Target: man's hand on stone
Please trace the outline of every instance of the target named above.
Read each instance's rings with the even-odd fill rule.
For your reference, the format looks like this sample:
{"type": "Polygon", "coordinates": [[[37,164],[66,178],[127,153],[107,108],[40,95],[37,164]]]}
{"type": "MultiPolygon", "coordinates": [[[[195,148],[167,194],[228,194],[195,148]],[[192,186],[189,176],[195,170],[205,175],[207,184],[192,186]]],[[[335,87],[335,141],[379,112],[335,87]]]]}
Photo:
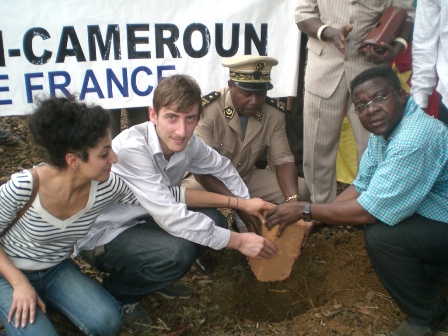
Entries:
{"type": "Polygon", "coordinates": [[[296,222],[302,218],[302,213],[304,208],[305,202],[288,202],[277,206],[277,207],[268,211],[266,217],[266,225],[269,231],[275,226],[280,225],[279,229],[276,236],[280,237],[284,230],[288,225],[296,222]]]}

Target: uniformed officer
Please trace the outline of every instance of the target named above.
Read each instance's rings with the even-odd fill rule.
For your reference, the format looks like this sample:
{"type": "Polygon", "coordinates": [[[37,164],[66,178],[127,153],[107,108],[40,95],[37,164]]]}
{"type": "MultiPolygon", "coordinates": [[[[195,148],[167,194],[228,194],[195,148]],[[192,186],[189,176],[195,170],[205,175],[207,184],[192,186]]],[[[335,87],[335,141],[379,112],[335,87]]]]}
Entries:
{"type": "MultiPolygon", "coordinates": [[[[284,103],[278,100],[267,97],[267,91],[273,88],[270,75],[272,67],[279,63],[273,57],[246,55],[241,57],[226,59],[222,62],[223,67],[229,67],[230,75],[228,87],[211,93],[203,97],[204,115],[196,128],[195,133],[207,144],[231,160],[248,187],[251,197],[258,197],[277,204],[293,201],[309,199],[309,191],[304,180],[298,177],[293,155],[289,146],[285,131],[284,103]],[[268,169],[257,169],[256,164],[259,159],[264,159],[263,155],[267,155],[268,169]]],[[[195,175],[184,179],[183,185],[192,188],[201,188],[199,182],[210,190],[207,177],[195,175]]]]}

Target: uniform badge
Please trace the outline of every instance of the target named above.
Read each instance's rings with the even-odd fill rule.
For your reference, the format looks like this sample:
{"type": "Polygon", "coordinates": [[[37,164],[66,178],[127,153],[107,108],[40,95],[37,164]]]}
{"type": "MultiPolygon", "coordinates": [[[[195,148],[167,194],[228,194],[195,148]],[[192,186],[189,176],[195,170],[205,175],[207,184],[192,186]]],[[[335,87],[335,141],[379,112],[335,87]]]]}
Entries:
{"type": "Polygon", "coordinates": [[[262,110],[261,112],[260,110],[256,112],[255,116],[254,116],[256,120],[260,122],[262,119],[263,121],[264,116],[262,110]]]}
{"type": "Polygon", "coordinates": [[[281,111],[284,112],[285,112],[286,106],[287,105],[283,102],[281,100],[268,97],[267,97],[265,102],[269,105],[276,108],[281,111]]]}
{"type": "Polygon", "coordinates": [[[215,91],[203,96],[202,99],[202,106],[205,107],[209,105],[211,103],[218,99],[221,95],[222,94],[218,91],[215,91]]]}
{"type": "Polygon", "coordinates": [[[232,119],[236,110],[235,109],[233,106],[226,106],[228,107],[224,108],[224,114],[226,118],[232,119]]]}

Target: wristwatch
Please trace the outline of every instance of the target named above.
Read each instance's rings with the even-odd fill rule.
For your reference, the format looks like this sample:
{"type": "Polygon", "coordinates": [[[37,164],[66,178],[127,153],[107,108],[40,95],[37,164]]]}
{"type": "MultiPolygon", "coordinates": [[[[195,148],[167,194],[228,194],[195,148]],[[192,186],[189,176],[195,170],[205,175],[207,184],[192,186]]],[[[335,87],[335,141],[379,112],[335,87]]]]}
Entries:
{"type": "Polygon", "coordinates": [[[311,202],[307,202],[305,205],[304,209],[302,213],[302,219],[307,222],[308,222],[312,221],[311,210],[311,202]]]}

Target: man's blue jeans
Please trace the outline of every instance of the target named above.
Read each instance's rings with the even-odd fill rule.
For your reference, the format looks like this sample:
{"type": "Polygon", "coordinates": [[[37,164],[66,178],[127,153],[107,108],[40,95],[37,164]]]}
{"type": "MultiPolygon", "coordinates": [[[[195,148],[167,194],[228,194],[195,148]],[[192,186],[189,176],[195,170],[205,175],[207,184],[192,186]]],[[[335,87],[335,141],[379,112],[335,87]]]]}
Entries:
{"type": "MultiPolygon", "coordinates": [[[[100,271],[111,273],[103,281],[103,286],[122,304],[136,303],[154,292],[180,280],[189,270],[196,259],[204,254],[210,248],[193,243],[185,239],[173,236],[159,227],[152,217],[148,216],[143,223],[127,229],[110,242],[104,246],[104,253],[94,257],[93,263],[100,271]]],[[[206,214],[220,227],[228,228],[227,220],[217,209],[191,209],[206,214]]]]}
{"type": "MultiPolygon", "coordinates": [[[[66,260],[58,265],[46,270],[28,273],[24,273],[39,296],[46,303],[46,308],[56,310],[67,317],[87,335],[100,335],[109,336],[118,334],[122,324],[122,312],[121,308],[112,296],[99,285],[83,274],[75,263],[71,260],[66,260]]],[[[6,322],[12,301],[13,289],[6,279],[0,274],[0,318],[9,336],[20,335],[27,335],[32,336],[41,335],[50,336],[58,334],[48,317],[37,306],[36,317],[34,324],[27,323],[25,328],[15,328],[14,323],[14,315],[11,323],[6,322]]]]}

